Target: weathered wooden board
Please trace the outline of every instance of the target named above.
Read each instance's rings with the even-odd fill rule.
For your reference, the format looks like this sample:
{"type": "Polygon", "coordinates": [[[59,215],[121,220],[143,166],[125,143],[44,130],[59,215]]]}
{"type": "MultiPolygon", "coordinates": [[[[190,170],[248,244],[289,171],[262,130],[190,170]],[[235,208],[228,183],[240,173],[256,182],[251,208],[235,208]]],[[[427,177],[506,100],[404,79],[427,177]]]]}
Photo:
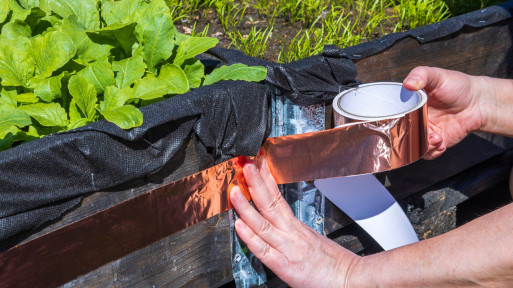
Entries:
{"type": "MultiPolygon", "coordinates": [[[[68,287],[104,287],[108,286],[119,287],[217,287],[232,280],[231,270],[228,221],[227,212],[218,215],[99,268],[63,286],[68,287]]],[[[414,66],[427,65],[454,69],[468,73],[501,77],[510,77],[513,72],[511,66],[513,62],[511,29],[513,21],[479,29],[468,27],[456,35],[434,42],[421,45],[414,39],[403,39],[389,49],[378,54],[355,62],[359,72],[358,80],[363,82],[378,81],[401,81],[414,66]]],[[[197,171],[194,161],[177,169],[169,168],[170,175],[162,179],[158,177],[152,180],[158,181],[151,184],[139,183],[139,187],[122,190],[96,193],[86,198],[81,205],[58,222],[33,235],[29,239],[42,235],[93,212],[103,210],[113,203],[130,198],[159,185],[185,176],[197,171]]],[[[351,221],[339,210],[328,204],[326,226],[326,232],[330,233],[348,225],[351,221]]],[[[347,248],[356,251],[362,250],[357,240],[349,235],[337,235],[340,243],[347,248]]],[[[419,191],[414,189],[396,194],[401,199],[419,191]]],[[[183,159],[194,159],[194,150],[190,145],[183,159]]],[[[444,167],[444,159],[433,163],[439,167],[444,167]]]]}
{"type": "Polygon", "coordinates": [[[461,71],[473,75],[484,75],[502,78],[510,78],[513,74],[513,56],[512,45],[513,41],[512,32],[513,24],[511,19],[497,24],[479,29],[464,27],[456,36],[452,35],[443,39],[421,45],[416,39],[408,38],[401,40],[389,49],[380,53],[355,62],[358,70],[358,75],[357,79],[363,82],[390,81],[402,81],[412,68],[419,66],[432,66],[461,71]]]}

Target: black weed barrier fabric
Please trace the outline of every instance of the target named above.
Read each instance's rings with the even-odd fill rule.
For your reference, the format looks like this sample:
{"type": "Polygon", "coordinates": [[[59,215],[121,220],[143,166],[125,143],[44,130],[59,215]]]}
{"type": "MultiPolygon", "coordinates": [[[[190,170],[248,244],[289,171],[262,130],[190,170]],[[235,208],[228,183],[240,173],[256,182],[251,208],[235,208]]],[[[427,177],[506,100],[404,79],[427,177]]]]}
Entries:
{"type": "Polygon", "coordinates": [[[323,54],[284,65],[253,58],[236,51],[216,48],[202,56],[202,61],[211,66],[239,63],[267,66],[269,74],[263,83],[250,83],[242,81],[228,81],[196,89],[188,93],[141,108],[145,120],[142,126],[126,132],[106,121],[100,121],[78,129],[45,137],[0,153],[0,241],[5,241],[24,232],[31,231],[57,218],[80,202],[83,196],[95,191],[103,190],[144,177],[158,171],[183,150],[191,137],[195,140],[200,168],[203,169],[239,155],[256,155],[262,143],[269,135],[271,126],[270,107],[272,92],[276,89],[298,105],[305,105],[330,102],[340,91],[356,85],[357,70],[351,59],[360,59],[380,52],[406,37],[413,37],[422,43],[436,40],[456,32],[465,26],[480,27],[494,24],[511,17],[513,1],[498,5],[406,32],[393,34],[364,44],[340,50],[328,45],[323,54]]]}

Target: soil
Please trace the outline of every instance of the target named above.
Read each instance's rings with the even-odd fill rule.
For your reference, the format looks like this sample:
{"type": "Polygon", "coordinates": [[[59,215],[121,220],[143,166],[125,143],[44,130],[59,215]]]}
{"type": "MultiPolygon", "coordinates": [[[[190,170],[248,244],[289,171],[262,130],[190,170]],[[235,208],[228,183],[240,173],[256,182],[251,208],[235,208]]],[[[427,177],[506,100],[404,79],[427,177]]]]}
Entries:
{"type": "MultiPolygon", "coordinates": [[[[234,49],[238,49],[231,44],[231,40],[226,34],[214,9],[209,9],[207,13],[197,13],[181,20],[175,24],[179,31],[186,34],[191,34],[195,22],[196,24],[195,29],[196,33],[201,32],[208,25],[209,27],[207,35],[219,39],[218,47],[234,49]]],[[[282,45],[288,45],[299,31],[306,28],[298,20],[293,24],[289,19],[285,18],[280,15],[276,18],[271,36],[269,38],[268,45],[265,53],[263,59],[276,62],[279,54],[282,49],[282,45]]],[[[233,28],[232,32],[239,31],[242,35],[246,35],[251,31],[252,27],[263,30],[268,28],[268,22],[265,16],[259,14],[256,8],[249,6],[246,11],[240,25],[233,28]]],[[[392,32],[393,27],[391,23],[383,26],[384,34],[379,33],[375,33],[368,39],[361,41],[363,42],[381,37],[392,32]]],[[[409,26],[404,29],[408,30],[409,26]]]]}

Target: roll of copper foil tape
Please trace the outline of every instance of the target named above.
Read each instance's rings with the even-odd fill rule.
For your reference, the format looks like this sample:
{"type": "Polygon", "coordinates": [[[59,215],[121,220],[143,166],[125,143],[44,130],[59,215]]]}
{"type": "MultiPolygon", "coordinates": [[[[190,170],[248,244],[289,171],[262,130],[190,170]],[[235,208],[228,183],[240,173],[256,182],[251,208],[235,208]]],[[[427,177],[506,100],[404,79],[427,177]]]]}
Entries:
{"type": "MultiPolygon", "coordinates": [[[[8,250],[0,254],[0,287],[52,287],[61,285],[99,267],[153,243],[189,226],[230,209],[229,192],[234,185],[241,187],[247,198],[249,197],[242,171],[248,157],[237,157],[171,183],[162,186],[8,250]]],[[[344,176],[380,172],[404,166],[422,157],[427,152],[427,121],[426,94],[422,91],[407,91],[398,83],[370,83],[340,93],[333,102],[334,118],[337,128],[311,133],[270,138],[266,140],[259,154],[264,156],[278,184],[344,176]]]]}
{"type": "Polygon", "coordinates": [[[380,172],[404,166],[411,163],[420,158],[427,152],[427,97],[424,91],[408,91],[399,83],[380,82],[365,84],[341,93],[333,100],[333,109],[334,121],[336,128],[319,132],[270,138],[266,141],[262,149],[273,175],[279,184],[343,176],[355,175],[380,172]]]}

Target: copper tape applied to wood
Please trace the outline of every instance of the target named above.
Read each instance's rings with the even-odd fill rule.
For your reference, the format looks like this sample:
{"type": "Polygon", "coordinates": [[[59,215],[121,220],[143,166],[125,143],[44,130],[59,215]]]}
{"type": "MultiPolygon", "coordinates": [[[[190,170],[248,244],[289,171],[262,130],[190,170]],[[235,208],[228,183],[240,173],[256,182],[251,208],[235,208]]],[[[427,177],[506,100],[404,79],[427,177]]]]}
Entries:
{"type": "MultiPolygon", "coordinates": [[[[239,185],[249,199],[242,171],[248,157],[237,157],[197,173],[155,189],[8,250],[0,254],[0,287],[53,287],[61,285],[110,262],[151,244],[176,232],[231,208],[228,192],[235,185],[239,185]]],[[[265,141],[259,154],[265,156],[272,173],[279,184],[342,176],[380,172],[404,166],[422,157],[427,152],[427,107],[423,106],[400,117],[377,121],[359,122],[338,128],[303,134],[270,138],[265,141]]]]}

